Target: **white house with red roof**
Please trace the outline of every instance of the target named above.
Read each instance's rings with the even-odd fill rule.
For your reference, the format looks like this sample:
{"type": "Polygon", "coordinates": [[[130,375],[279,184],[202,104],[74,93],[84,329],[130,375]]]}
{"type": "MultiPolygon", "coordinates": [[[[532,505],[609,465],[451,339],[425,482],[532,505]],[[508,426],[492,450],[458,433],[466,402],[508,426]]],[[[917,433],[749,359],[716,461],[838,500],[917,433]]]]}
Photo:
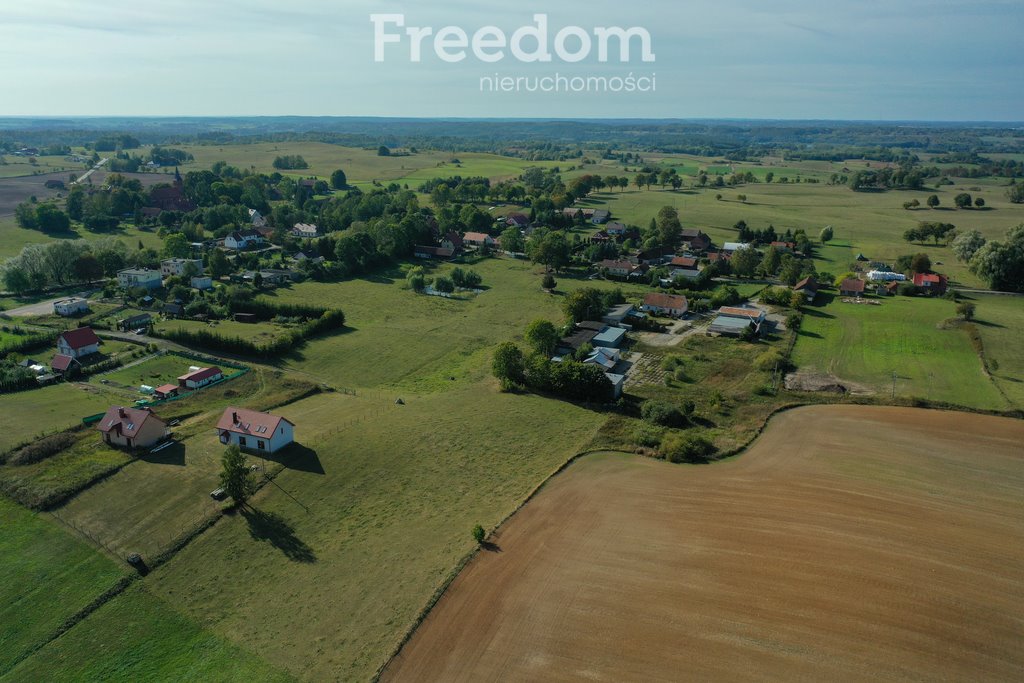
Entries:
{"type": "Polygon", "coordinates": [[[219,380],[223,378],[223,373],[217,366],[211,367],[190,369],[190,372],[177,378],[179,387],[193,390],[201,388],[219,380]]]}
{"type": "Polygon", "coordinates": [[[144,409],[116,406],[108,409],[105,415],[96,425],[96,429],[102,433],[104,442],[113,445],[130,448],[147,448],[157,443],[166,437],[168,433],[167,424],[148,409],[144,409]]]}
{"type": "Polygon", "coordinates": [[[466,232],[463,236],[463,243],[474,246],[482,246],[493,247],[496,243],[493,237],[485,233],[477,232],[466,232]]]}
{"type": "Polygon", "coordinates": [[[63,332],[57,339],[58,354],[77,359],[99,352],[100,340],[91,327],[82,327],[63,332]]]}
{"type": "Polygon", "coordinates": [[[226,445],[236,445],[245,450],[272,453],[294,442],[294,424],[285,418],[257,411],[235,407],[228,407],[223,414],[217,426],[219,440],[226,445]]]}
{"type": "Polygon", "coordinates": [[[941,295],[945,293],[948,285],[948,278],[944,275],[933,273],[914,273],[913,278],[914,285],[920,288],[926,293],[930,295],[941,295]]]}

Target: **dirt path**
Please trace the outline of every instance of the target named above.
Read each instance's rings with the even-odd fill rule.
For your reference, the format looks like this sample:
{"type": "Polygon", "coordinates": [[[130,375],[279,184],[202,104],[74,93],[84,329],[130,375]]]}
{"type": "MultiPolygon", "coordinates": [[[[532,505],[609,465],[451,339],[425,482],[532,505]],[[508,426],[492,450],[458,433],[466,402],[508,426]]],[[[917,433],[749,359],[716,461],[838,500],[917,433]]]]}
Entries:
{"type": "Polygon", "coordinates": [[[584,458],[558,477],[494,536],[498,550],[481,553],[462,573],[382,677],[398,681],[563,680],[1022,680],[1024,674],[1024,505],[1024,422],[969,414],[866,406],[816,406],[781,413],[747,454],[713,466],[676,466],[632,456],[601,455],[584,458]]]}

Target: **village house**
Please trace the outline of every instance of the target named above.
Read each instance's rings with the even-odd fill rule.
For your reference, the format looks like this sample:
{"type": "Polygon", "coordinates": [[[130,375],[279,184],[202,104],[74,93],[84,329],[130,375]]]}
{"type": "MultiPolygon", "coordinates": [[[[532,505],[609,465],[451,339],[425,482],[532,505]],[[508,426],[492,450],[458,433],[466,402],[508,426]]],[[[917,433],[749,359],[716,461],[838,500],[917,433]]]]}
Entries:
{"type": "Polygon", "coordinates": [[[805,303],[813,303],[817,294],[819,286],[816,280],[813,276],[808,276],[797,282],[793,289],[803,295],[805,303]]]}
{"type": "Polygon", "coordinates": [[[841,284],[839,289],[842,296],[853,297],[859,297],[863,295],[865,290],[865,281],[855,278],[846,278],[841,284]]]}
{"type": "Polygon", "coordinates": [[[79,297],[73,297],[59,300],[53,302],[54,313],[63,317],[73,316],[85,312],[89,310],[89,305],[86,299],[79,297]]]}
{"type": "Polygon", "coordinates": [[[316,224],[296,223],[291,230],[291,234],[296,237],[310,239],[320,237],[320,233],[316,224]]]}
{"type": "Polygon", "coordinates": [[[117,277],[119,286],[125,289],[139,287],[149,289],[159,289],[162,285],[162,275],[160,271],[148,269],[125,269],[117,272],[117,277]]]}
{"type": "Polygon", "coordinates": [[[435,259],[448,259],[452,257],[454,253],[452,249],[443,247],[418,245],[414,247],[414,256],[418,258],[435,259]]]}
{"type": "Polygon", "coordinates": [[[477,232],[466,232],[463,236],[463,243],[469,245],[479,247],[494,247],[496,241],[491,236],[485,233],[477,232]]]}
{"type": "Polygon", "coordinates": [[[272,453],[294,442],[294,424],[286,418],[243,408],[228,407],[223,414],[217,426],[219,440],[223,445],[236,445],[245,450],[272,453]]]}
{"type": "Polygon", "coordinates": [[[200,290],[209,290],[213,288],[213,282],[211,277],[207,276],[195,276],[190,279],[190,284],[192,288],[200,290]]]}
{"type": "Polygon", "coordinates": [[[198,275],[203,273],[203,263],[201,259],[170,258],[161,261],[161,273],[163,277],[178,276],[183,276],[191,271],[193,275],[198,275]]]}
{"type": "Polygon", "coordinates": [[[623,236],[627,233],[628,229],[624,223],[618,222],[610,222],[606,224],[604,231],[610,236],[619,237],[623,236]]]}
{"type": "Polygon", "coordinates": [[[530,222],[528,216],[521,213],[512,213],[507,216],[505,220],[507,225],[522,229],[528,226],[530,222]]]}
{"type": "Polygon", "coordinates": [[[151,447],[168,436],[168,425],[148,409],[115,406],[110,408],[96,426],[97,430],[101,432],[103,440],[107,444],[131,449],[151,447]]]}
{"type": "Polygon", "coordinates": [[[711,245],[711,238],[699,229],[689,228],[682,230],[681,235],[682,244],[685,249],[696,252],[702,252],[708,249],[711,245]]]}
{"type": "Polygon", "coordinates": [[[100,340],[91,327],[81,327],[76,329],[63,332],[57,337],[57,350],[60,355],[68,356],[73,359],[79,359],[99,352],[100,340]]]}
{"type": "Polygon", "coordinates": [[[637,251],[630,259],[636,263],[649,266],[657,266],[662,264],[671,259],[674,255],[674,250],[666,247],[657,247],[652,249],[637,251]]]}
{"type": "Polygon", "coordinates": [[[607,271],[609,275],[617,277],[627,277],[633,272],[636,266],[632,261],[626,260],[622,260],[604,259],[596,265],[599,269],[607,271]]]}
{"type": "Polygon", "coordinates": [[[579,208],[575,207],[568,207],[562,209],[562,215],[574,220],[579,217],[583,215],[583,210],[579,208]]]}
{"type": "Polygon", "coordinates": [[[201,368],[193,366],[188,373],[178,377],[177,379],[179,387],[184,389],[195,390],[206,386],[224,378],[222,371],[217,366],[201,368]]]}
{"type": "Polygon", "coordinates": [[[936,274],[914,273],[913,280],[914,285],[929,296],[943,295],[946,291],[948,283],[946,275],[936,274]]]}
{"type": "Polygon", "coordinates": [[[462,250],[464,242],[462,235],[456,232],[452,231],[445,234],[443,238],[440,241],[440,247],[450,250],[453,254],[457,253],[462,250]]]}
{"type": "Polygon", "coordinates": [[[251,223],[254,228],[260,228],[268,226],[266,220],[261,214],[258,210],[250,208],[248,211],[251,223]]]}
{"type": "Polygon", "coordinates": [[[694,257],[676,256],[669,263],[672,279],[686,278],[689,279],[695,279],[700,276],[702,270],[699,263],[698,259],[694,257]]]}
{"type": "Polygon", "coordinates": [[[117,320],[116,324],[119,330],[125,331],[148,328],[152,322],[152,316],[148,313],[140,313],[121,319],[117,320]]]}
{"type": "Polygon", "coordinates": [[[780,241],[774,241],[770,243],[770,246],[775,248],[780,253],[792,253],[796,247],[796,243],[792,242],[780,241]]]}
{"type": "Polygon", "coordinates": [[[265,239],[259,231],[252,229],[247,230],[233,231],[224,239],[224,246],[229,249],[238,250],[244,250],[265,243],[265,239]]]}
{"type": "Polygon", "coordinates": [[[688,302],[686,297],[681,295],[674,295],[656,292],[652,292],[645,295],[640,310],[658,315],[667,315],[673,317],[683,317],[688,311],[688,302]]]}

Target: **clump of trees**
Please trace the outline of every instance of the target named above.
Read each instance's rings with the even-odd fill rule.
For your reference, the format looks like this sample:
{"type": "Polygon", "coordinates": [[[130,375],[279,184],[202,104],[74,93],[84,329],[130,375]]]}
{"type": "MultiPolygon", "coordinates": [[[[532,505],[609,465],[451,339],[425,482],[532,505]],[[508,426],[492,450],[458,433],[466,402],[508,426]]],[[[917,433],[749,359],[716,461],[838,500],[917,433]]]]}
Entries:
{"type": "Polygon", "coordinates": [[[671,462],[676,463],[705,463],[716,453],[717,449],[712,442],[702,436],[681,434],[667,434],[662,440],[659,451],[661,455],[671,462]]]}
{"type": "Polygon", "coordinates": [[[275,169],[288,170],[307,169],[309,166],[305,159],[300,155],[284,155],[275,157],[272,164],[275,169]]]}
{"type": "Polygon", "coordinates": [[[40,291],[48,287],[95,281],[105,276],[112,277],[119,270],[129,265],[140,265],[156,259],[156,254],[150,250],[129,251],[121,241],[107,238],[90,243],[83,240],[63,240],[44,244],[36,243],[25,246],[18,255],[6,260],[0,268],[0,275],[5,289],[18,294],[40,291]]]}
{"type": "Polygon", "coordinates": [[[1024,223],[1007,231],[1005,241],[985,241],[980,235],[972,236],[970,242],[962,245],[961,253],[955,252],[959,258],[962,252],[965,256],[973,250],[969,260],[969,269],[987,282],[992,289],[1003,291],[1024,292],[1024,223]]]}
{"type": "Polygon", "coordinates": [[[691,417],[695,409],[695,404],[689,400],[684,401],[680,404],[651,399],[644,402],[641,407],[641,416],[645,421],[655,425],[674,428],[681,428],[689,426],[691,417]]]}
{"type": "Polygon", "coordinates": [[[45,233],[57,233],[70,231],[70,220],[68,214],[52,203],[46,202],[37,204],[32,202],[23,202],[16,207],[15,214],[16,221],[21,228],[39,230],[45,233]]]}
{"type": "Polygon", "coordinates": [[[904,232],[903,237],[906,241],[922,243],[930,238],[934,239],[936,245],[956,230],[953,224],[937,222],[919,222],[918,227],[909,229],[904,232]]]}
{"type": "Polygon", "coordinates": [[[496,349],[492,363],[492,371],[504,391],[526,388],[537,392],[551,394],[572,400],[593,403],[607,403],[612,399],[613,387],[600,366],[580,362],[571,358],[565,358],[558,362],[552,362],[548,356],[542,353],[534,352],[527,356],[513,342],[505,342],[496,349]]]}

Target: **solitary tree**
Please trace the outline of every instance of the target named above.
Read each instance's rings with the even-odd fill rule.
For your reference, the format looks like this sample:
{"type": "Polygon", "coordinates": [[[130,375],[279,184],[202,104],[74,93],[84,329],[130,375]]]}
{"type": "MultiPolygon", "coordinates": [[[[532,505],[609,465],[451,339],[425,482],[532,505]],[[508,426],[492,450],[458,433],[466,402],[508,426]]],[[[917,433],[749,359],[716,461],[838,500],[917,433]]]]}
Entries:
{"type": "Polygon", "coordinates": [[[331,175],[331,186],[335,189],[344,189],[348,187],[346,175],[342,169],[337,169],[331,175]]]}
{"type": "Polygon", "coordinates": [[[916,273],[928,273],[931,269],[931,261],[927,254],[923,253],[916,253],[911,260],[911,270],[916,273]]]}
{"type": "Polygon", "coordinates": [[[485,531],[482,526],[478,524],[472,530],[472,535],[475,541],[479,544],[483,544],[486,535],[485,531]]]}
{"type": "Polygon", "coordinates": [[[244,456],[237,445],[231,445],[226,449],[222,458],[222,470],[220,474],[220,483],[225,492],[239,505],[244,505],[254,489],[250,471],[246,465],[244,456]]]}
{"type": "Polygon", "coordinates": [[[542,288],[550,292],[554,290],[557,285],[556,279],[549,273],[543,276],[542,281],[542,288]]]}
{"type": "Polygon", "coordinates": [[[560,338],[558,331],[550,321],[542,319],[538,319],[528,325],[525,332],[525,338],[535,352],[548,356],[553,354],[560,338]]]}
{"type": "Polygon", "coordinates": [[[515,387],[524,383],[525,379],[525,361],[521,350],[513,342],[504,342],[495,351],[492,363],[492,371],[494,375],[500,382],[503,391],[508,391],[515,387]]]}
{"type": "Polygon", "coordinates": [[[974,199],[974,204],[976,208],[983,208],[985,205],[985,199],[979,196],[974,199]]]}
{"type": "Polygon", "coordinates": [[[824,244],[829,241],[833,239],[834,233],[833,227],[830,224],[822,229],[820,233],[819,238],[822,244],[824,244]]]}
{"type": "Polygon", "coordinates": [[[928,197],[926,201],[928,207],[934,209],[940,205],[940,201],[937,195],[933,194],[928,197]]]}
{"type": "Polygon", "coordinates": [[[961,209],[970,208],[972,204],[972,198],[970,194],[966,193],[960,193],[955,196],[954,201],[957,208],[961,209]]]}
{"type": "Polygon", "coordinates": [[[970,302],[964,302],[957,304],[956,310],[958,315],[965,321],[969,321],[973,320],[975,313],[975,304],[970,302]]]}

